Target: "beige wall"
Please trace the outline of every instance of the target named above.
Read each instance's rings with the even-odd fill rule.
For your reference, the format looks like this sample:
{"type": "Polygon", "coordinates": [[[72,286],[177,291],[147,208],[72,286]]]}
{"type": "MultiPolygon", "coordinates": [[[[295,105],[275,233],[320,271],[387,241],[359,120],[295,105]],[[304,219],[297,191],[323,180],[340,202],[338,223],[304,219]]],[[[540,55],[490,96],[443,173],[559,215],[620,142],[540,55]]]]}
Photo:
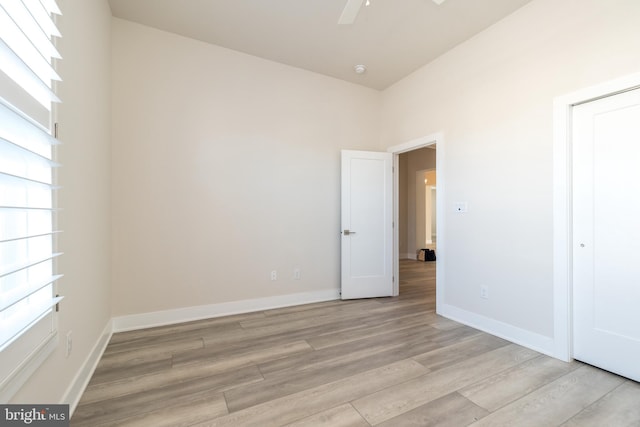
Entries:
{"type": "Polygon", "coordinates": [[[552,109],[554,97],[640,70],[640,2],[633,0],[536,0],[383,92],[383,147],[390,146],[443,130],[445,143],[444,176],[437,176],[446,191],[445,216],[446,262],[442,264],[446,279],[445,304],[468,313],[525,331],[549,337],[553,334],[552,251],[552,109]],[[465,214],[453,214],[453,203],[467,201],[470,210],[465,214]],[[490,300],[479,299],[481,284],[490,287],[490,300]]]}
{"type": "Polygon", "coordinates": [[[424,236],[424,208],[422,211],[422,228],[417,219],[417,204],[421,202],[424,207],[424,196],[419,202],[416,191],[416,173],[422,170],[435,169],[436,165],[436,150],[429,148],[422,148],[417,150],[411,151],[400,155],[399,172],[399,220],[400,226],[399,231],[400,235],[399,252],[402,258],[410,258],[415,259],[416,255],[416,251],[424,246],[419,240],[418,235],[424,236]]]}
{"type": "Polygon", "coordinates": [[[15,397],[13,402],[34,403],[56,403],[61,401],[111,318],[109,249],[110,228],[109,197],[110,86],[109,81],[110,63],[110,10],[106,0],[58,0],[64,15],[58,21],[63,36],[59,43],[59,50],[64,58],[59,69],[64,81],[59,88],[60,97],[63,101],[58,110],[58,119],[62,144],[57,150],[58,160],[64,165],[59,171],[58,182],[62,187],[58,194],[59,205],[64,208],[59,215],[59,228],[65,232],[60,235],[58,249],[65,254],[59,260],[59,269],[65,276],[59,283],[59,292],[65,296],[59,316],[60,345],[15,397]],[[73,349],[69,358],[65,358],[64,339],[71,329],[73,336],[73,349]]]}
{"type": "Polygon", "coordinates": [[[376,149],[379,145],[380,92],[118,19],[113,19],[113,265],[113,314],[117,316],[314,291],[339,290],[340,149],[376,149]],[[293,280],[293,268],[301,268],[302,280],[293,280]],[[278,281],[270,281],[269,271],[278,270],[278,281]]]}

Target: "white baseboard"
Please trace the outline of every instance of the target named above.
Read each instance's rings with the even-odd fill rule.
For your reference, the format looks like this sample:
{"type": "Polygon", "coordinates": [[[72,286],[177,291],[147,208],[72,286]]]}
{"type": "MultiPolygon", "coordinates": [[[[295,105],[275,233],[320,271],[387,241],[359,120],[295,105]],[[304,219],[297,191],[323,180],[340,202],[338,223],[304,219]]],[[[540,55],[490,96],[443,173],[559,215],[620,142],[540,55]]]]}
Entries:
{"type": "Polygon", "coordinates": [[[417,254],[415,253],[406,253],[404,254],[400,254],[400,258],[402,259],[406,259],[417,260],[417,254]]]}
{"type": "Polygon", "coordinates": [[[525,330],[503,322],[470,312],[448,304],[443,304],[442,309],[438,314],[458,322],[512,342],[549,356],[557,358],[554,339],[549,337],[525,330]]]}
{"type": "Polygon", "coordinates": [[[339,289],[292,294],[261,298],[190,307],[138,314],[121,316],[113,318],[113,332],[120,332],[173,324],[204,319],[252,312],[311,303],[335,300],[340,298],[339,289]]]}
{"type": "Polygon", "coordinates": [[[96,368],[111,338],[113,329],[112,326],[112,320],[110,319],[104,329],[85,361],[65,393],[61,403],[68,403],[70,406],[70,417],[72,416],[96,368]]]}

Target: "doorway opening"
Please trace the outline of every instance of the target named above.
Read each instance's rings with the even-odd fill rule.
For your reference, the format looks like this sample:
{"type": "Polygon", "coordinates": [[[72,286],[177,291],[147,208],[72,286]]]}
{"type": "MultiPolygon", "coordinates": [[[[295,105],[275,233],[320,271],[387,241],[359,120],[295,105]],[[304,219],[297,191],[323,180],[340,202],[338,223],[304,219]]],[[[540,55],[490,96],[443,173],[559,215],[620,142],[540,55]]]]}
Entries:
{"type": "Polygon", "coordinates": [[[427,262],[435,267],[435,272],[425,274],[435,274],[436,313],[444,295],[444,271],[443,267],[444,249],[444,223],[443,219],[444,195],[443,167],[444,163],[444,136],[440,133],[423,137],[397,146],[391,147],[388,151],[394,154],[394,195],[394,278],[394,295],[400,295],[400,264],[410,262],[417,260],[420,249],[433,249],[436,253],[436,261],[427,262]]]}

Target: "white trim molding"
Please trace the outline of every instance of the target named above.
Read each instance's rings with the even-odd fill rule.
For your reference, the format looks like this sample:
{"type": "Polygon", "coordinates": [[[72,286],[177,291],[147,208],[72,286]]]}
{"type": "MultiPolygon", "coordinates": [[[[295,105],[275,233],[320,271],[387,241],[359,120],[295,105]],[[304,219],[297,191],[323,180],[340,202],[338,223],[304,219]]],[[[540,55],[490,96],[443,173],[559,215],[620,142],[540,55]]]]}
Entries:
{"type": "MultiPolygon", "coordinates": [[[[443,132],[438,132],[436,133],[417,138],[397,145],[389,147],[386,151],[395,154],[400,154],[436,144],[440,144],[444,141],[444,137],[443,132]]],[[[436,145],[436,150],[440,149],[440,145],[436,145]]]]}
{"type": "Polygon", "coordinates": [[[271,309],[329,301],[340,299],[339,289],[291,294],[261,298],[182,308],[138,314],[121,316],[113,318],[113,332],[119,332],[142,329],[205,319],[253,312],[271,309]]]}
{"type": "Polygon", "coordinates": [[[447,304],[443,304],[441,315],[450,319],[509,341],[547,355],[554,357],[555,349],[553,338],[542,335],[490,318],[447,304]]]}
{"type": "Polygon", "coordinates": [[[552,356],[568,362],[572,357],[572,337],[571,333],[572,321],[571,295],[572,289],[572,252],[571,248],[572,232],[572,185],[571,181],[572,169],[572,141],[571,128],[572,109],[576,105],[613,95],[640,87],[640,72],[577,91],[563,96],[557,97],[554,101],[554,112],[553,123],[554,127],[553,146],[553,250],[554,336],[554,346],[552,356]]]}
{"type": "Polygon", "coordinates": [[[113,331],[111,318],[107,323],[105,327],[82,366],[75,376],[65,393],[61,402],[70,404],[70,416],[72,416],[96,368],[111,338],[113,331]]]}

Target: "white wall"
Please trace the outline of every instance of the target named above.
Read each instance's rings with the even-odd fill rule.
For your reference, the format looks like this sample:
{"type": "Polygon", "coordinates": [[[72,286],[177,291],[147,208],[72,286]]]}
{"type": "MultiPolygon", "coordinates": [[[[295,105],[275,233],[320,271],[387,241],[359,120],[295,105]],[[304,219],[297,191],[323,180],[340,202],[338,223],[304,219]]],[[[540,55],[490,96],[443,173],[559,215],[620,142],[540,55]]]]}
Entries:
{"type": "Polygon", "coordinates": [[[437,179],[446,186],[446,261],[440,264],[446,276],[445,305],[459,318],[530,343],[535,342],[549,351],[553,334],[552,249],[552,107],[553,97],[640,70],[640,2],[633,0],[536,0],[383,92],[383,146],[387,147],[442,130],[445,141],[445,174],[437,179]],[[469,211],[465,214],[453,214],[453,202],[468,201],[469,211]],[[479,299],[480,285],[489,285],[489,300],[479,299]]]}
{"type": "Polygon", "coordinates": [[[118,19],[113,19],[113,209],[113,315],[118,316],[307,292],[328,291],[337,293],[339,282],[339,205],[340,149],[378,149],[380,92],[118,19]],[[301,268],[302,280],[293,280],[293,267],[301,268]],[[278,270],[278,281],[270,282],[269,271],[278,270]]]}
{"type": "Polygon", "coordinates": [[[63,59],[59,71],[65,82],[60,84],[59,94],[63,102],[59,107],[60,140],[64,143],[57,149],[58,159],[63,166],[59,171],[58,182],[63,188],[59,190],[58,203],[62,210],[59,215],[59,228],[64,231],[59,239],[59,250],[64,253],[59,262],[59,270],[66,275],[59,282],[59,292],[66,297],[60,305],[59,320],[60,345],[11,401],[26,403],[54,403],[72,400],[81,385],[73,381],[82,371],[96,344],[100,343],[111,316],[109,248],[110,230],[109,206],[110,108],[110,10],[106,0],[57,0],[64,14],[58,22],[63,36],[58,44],[63,59]],[[69,359],[65,358],[64,338],[69,330],[73,335],[73,349],[69,359]]]}

